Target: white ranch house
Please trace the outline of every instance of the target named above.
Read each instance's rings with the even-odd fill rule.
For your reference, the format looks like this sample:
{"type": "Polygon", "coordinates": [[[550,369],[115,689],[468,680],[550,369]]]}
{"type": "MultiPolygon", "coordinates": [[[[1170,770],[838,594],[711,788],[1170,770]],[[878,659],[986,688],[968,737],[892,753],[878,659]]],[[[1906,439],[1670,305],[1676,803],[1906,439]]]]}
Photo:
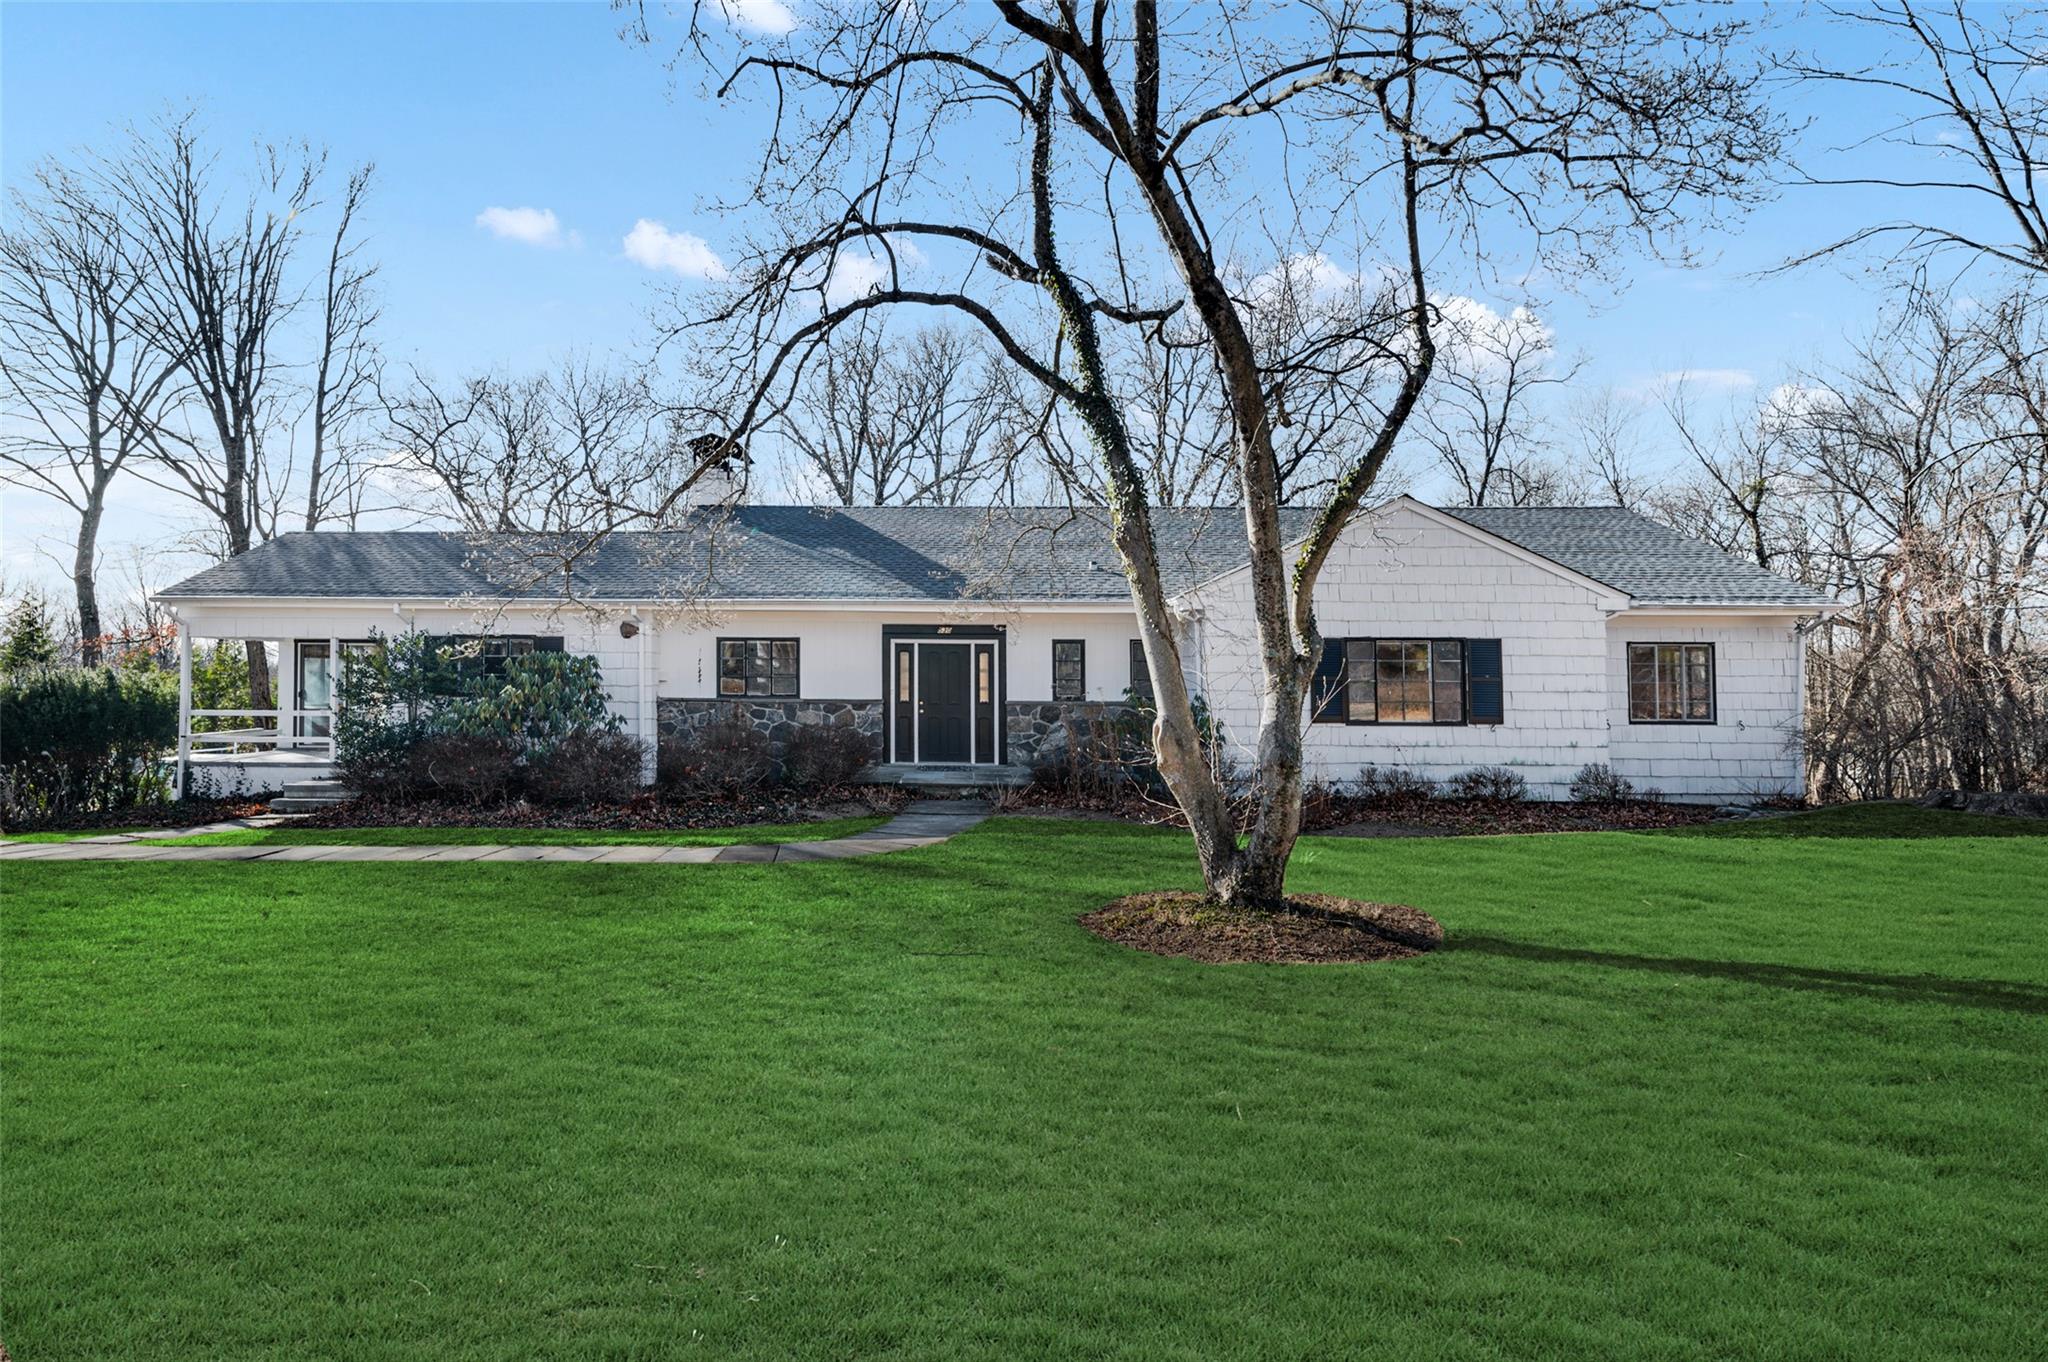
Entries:
{"type": "MultiPolygon", "coordinates": [[[[614,710],[653,755],[659,737],[737,711],[776,737],[803,723],[852,724],[875,739],[879,779],[936,774],[1014,780],[1147,686],[1128,591],[1099,514],[1064,509],[747,507],[703,513],[690,530],[612,535],[586,555],[546,537],[377,532],[288,534],[162,592],[177,617],[185,683],[179,757],[196,790],[270,790],[331,772],[332,658],[405,629],[482,640],[491,653],[561,648],[598,658],[614,710]],[[280,709],[207,714],[190,706],[192,640],[262,640],[277,648],[280,709]]],[[[1802,791],[1803,631],[1836,606],[1830,599],[1627,511],[1613,508],[1436,509],[1402,497],[1362,515],[1347,528],[1317,587],[1318,622],[1327,639],[1306,745],[1313,773],[1343,780],[1370,763],[1442,778],[1482,764],[1515,768],[1539,797],[1562,797],[1576,771],[1592,762],[1681,800],[1721,800],[1802,791]]],[[[1241,516],[1235,510],[1159,509],[1154,516],[1192,682],[1248,761],[1260,705],[1241,516]]]]}

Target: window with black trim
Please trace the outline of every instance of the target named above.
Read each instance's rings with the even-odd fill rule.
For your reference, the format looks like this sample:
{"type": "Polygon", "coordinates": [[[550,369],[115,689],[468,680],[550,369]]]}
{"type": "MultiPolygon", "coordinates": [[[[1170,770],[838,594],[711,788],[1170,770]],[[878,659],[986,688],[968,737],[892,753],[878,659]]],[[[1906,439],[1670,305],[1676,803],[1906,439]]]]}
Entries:
{"type": "Polygon", "coordinates": [[[436,637],[432,640],[436,647],[449,647],[454,655],[455,670],[461,674],[503,675],[507,658],[526,656],[536,652],[563,651],[562,636],[453,635],[436,637]]]}
{"type": "Polygon", "coordinates": [[[793,698],[799,695],[799,643],[795,638],[762,638],[758,639],[720,639],[718,643],[718,693],[725,697],[772,697],[793,698]]]}
{"type": "Polygon", "coordinates": [[[1317,724],[1391,724],[1490,725],[1504,723],[1500,639],[1353,638],[1325,638],[1312,683],[1310,717],[1317,724]]]}
{"type": "Polygon", "coordinates": [[[1155,699],[1147,660],[1141,639],[1131,639],[1130,652],[1129,690],[1138,699],[1148,701],[1155,699]]]}
{"type": "Polygon", "coordinates": [[[1629,722],[1633,723],[1714,723],[1716,711],[1713,644],[1631,643],[1627,645],[1629,722]]]}
{"type": "Polygon", "coordinates": [[[1056,701],[1083,701],[1086,697],[1085,660],[1085,640],[1054,640],[1052,644],[1052,699],[1056,701]]]}
{"type": "Polygon", "coordinates": [[[1344,641],[1345,720],[1354,723],[1419,723],[1458,724],[1466,721],[1464,647],[1463,640],[1391,639],[1352,639],[1344,641]]]}

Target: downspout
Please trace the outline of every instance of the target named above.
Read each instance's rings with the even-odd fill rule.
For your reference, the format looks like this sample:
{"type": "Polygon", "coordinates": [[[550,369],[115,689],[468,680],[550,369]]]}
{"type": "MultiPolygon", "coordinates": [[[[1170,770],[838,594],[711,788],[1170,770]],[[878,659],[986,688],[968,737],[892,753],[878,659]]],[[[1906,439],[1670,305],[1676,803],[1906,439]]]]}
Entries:
{"type": "Polygon", "coordinates": [[[654,706],[652,688],[651,618],[644,618],[638,606],[631,609],[631,616],[636,623],[637,652],[636,685],[636,727],[642,750],[641,773],[643,785],[652,785],[656,775],[654,706]]]}

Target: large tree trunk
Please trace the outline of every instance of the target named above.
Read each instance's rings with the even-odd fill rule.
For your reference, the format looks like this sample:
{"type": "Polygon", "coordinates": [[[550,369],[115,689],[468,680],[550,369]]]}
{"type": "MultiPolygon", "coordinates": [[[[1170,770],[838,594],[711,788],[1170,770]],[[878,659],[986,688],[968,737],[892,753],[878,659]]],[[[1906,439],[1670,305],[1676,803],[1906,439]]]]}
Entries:
{"type": "Polygon", "coordinates": [[[103,483],[94,488],[81,515],[72,568],[80,641],[80,660],[82,665],[93,666],[100,662],[102,627],[97,599],[95,569],[97,535],[102,517],[105,487],[103,483]]]}

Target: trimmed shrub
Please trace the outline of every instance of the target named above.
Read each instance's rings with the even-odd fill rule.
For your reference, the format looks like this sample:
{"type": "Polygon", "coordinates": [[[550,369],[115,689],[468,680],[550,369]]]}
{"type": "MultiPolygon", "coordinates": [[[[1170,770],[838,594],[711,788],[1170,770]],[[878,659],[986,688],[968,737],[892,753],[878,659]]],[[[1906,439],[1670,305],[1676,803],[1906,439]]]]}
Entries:
{"type": "Polygon", "coordinates": [[[1570,795],[1577,802],[1617,802],[1629,799],[1635,794],[1632,782],[1616,773],[1606,763],[1588,763],[1576,773],[1570,785],[1570,795]]]}
{"type": "Polygon", "coordinates": [[[528,793],[539,802],[551,804],[579,804],[622,803],[630,800],[639,792],[643,749],[639,741],[623,733],[585,731],[568,735],[542,751],[530,755],[525,768],[525,782],[528,793]]]}
{"type": "Polygon", "coordinates": [[[744,719],[735,717],[711,721],[682,737],[665,740],[658,751],[658,782],[664,793],[689,796],[744,794],[771,782],[778,769],[766,737],[744,719]]]}
{"type": "Polygon", "coordinates": [[[785,746],[782,762],[784,780],[799,789],[825,789],[849,785],[874,760],[876,745],[874,739],[847,725],[804,724],[799,726],[785,746]]]}
{"type": "Polygon", "coordinates": [[[432,797],[476,803],[499,802],[523,785],[547,802],[614,802],[632,798],[639,788],[640,756],[637,742],[619,733],[620,721],[609,709],[595,658],[551,652],[508,658],[497,675],[481,671],[470,651],[437,643],[414,630],[344,660],[335,759],[342,779],[363,795],[397,799],[432,797]]]}
{"type": "Polygon", "coordinates": [[[1362,768],[1356,782],[1357,791],[1362,797],[1376,799],[1425,799],[1436,796],[1438,786],[1433,779],[1400,767],[1381,767],[1369,764],[1362,768]]]}
{"type": "Polygon", "coordinates": [[[560,652],[538,652],[506,659],[499,675],[476,673],[463,676],[463,694],[446,705],[443,719],[448,730],[462,734],[511,738],[531,751],[546,749],[570,736],[593,732],[617,732],[622,721],[610,711],[596,658],[560,652]]]}
{"type": "Polygon", "coordinates": [[[505,801],[520,777],[521,750],[517,744],[506,738],[448,734],[427,737],[405,749],[401,768],[404,793],[440,797],[468,803],[489,804],[505,801]]]}
{"type": "Polygon", "coordinates": [[[173,794],[163,757],[175,745],[178,702],[176,677],[149,669],[35,667],[0,675],[0,816],[13,823],[164,801],[173,794]]]}
{"type": "Polygon", "coordinates": [[[1522,774],[1501,766],[1483,766],[1459,773],[1448,782],[1446,792],[1450,798],[1475,800],[1521,801],[1527,799],[1527,784],[1522,774]]]}

